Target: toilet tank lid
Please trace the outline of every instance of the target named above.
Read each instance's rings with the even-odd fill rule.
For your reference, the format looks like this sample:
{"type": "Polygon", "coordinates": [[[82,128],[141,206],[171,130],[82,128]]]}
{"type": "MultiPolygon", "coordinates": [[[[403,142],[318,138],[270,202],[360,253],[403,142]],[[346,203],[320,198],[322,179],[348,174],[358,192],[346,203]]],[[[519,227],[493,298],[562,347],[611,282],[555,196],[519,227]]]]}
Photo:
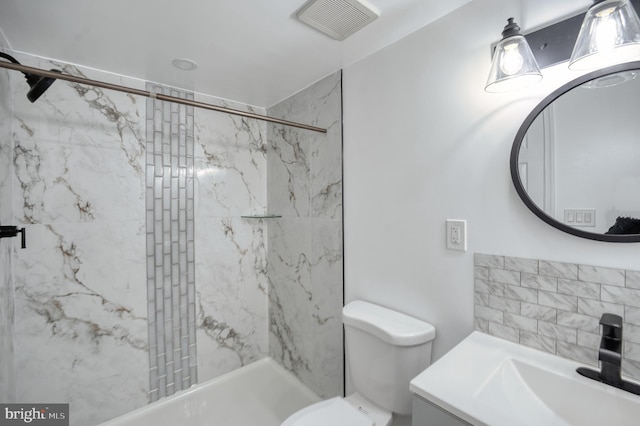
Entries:
{"type": "Polygon", "coordinates": [[[422,344],[430,341],[435,338],[435,328],[430,324],[425,322],[387,308],[363,301],[354,301],[347,304],[343,309],[343,323],[347,326],[356,328],[371,334],[390,344],[400,346],[410,346],[422,344]]]}

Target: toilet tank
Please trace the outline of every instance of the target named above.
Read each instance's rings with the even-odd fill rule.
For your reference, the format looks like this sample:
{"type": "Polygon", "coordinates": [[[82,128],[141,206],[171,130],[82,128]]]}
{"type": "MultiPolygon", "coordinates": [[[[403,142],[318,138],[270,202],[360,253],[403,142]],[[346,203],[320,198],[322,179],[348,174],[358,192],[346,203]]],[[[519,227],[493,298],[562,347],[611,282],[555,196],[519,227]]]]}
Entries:
{"type": "Polygon", "coordinates": [[[362,301],[352,301],[343,308],[343,321],[345,328],[345,340],[346,360],[349,367],[350,377],[356,392],[385,409],[403,415],[411,414],[411,395],[408,382],[430,365],[432,341],[435,337],[435,328],[430,324],[384,307],[362,301]]]}

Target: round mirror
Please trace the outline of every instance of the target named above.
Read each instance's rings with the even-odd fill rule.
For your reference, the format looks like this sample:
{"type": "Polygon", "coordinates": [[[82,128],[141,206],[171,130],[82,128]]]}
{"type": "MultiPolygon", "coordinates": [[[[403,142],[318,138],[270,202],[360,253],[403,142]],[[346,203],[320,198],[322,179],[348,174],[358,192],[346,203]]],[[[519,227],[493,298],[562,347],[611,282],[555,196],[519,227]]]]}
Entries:
{"type": "Polygon", "coordinates": [[[516,190],[529,209],[544,221],[558,229],[583,238],[613,242],[640,242],[640,62],[631,62],[600,70],[581,77],[563,86],[544,99],[528,116],[517,133],[512,149],[510,162],[511,174],[516,190]]]}

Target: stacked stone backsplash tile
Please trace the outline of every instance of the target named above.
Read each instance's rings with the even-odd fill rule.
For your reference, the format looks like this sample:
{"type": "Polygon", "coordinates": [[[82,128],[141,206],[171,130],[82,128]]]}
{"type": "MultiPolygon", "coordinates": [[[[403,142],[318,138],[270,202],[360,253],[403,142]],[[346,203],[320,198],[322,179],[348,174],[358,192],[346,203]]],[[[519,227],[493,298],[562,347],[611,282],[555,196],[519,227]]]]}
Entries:
{"type": "Polygon", "coordinates": [[[598,366],[598,350],[601,338],[599,320],[602,313],[609,312],[623,317],[623,375],[640,380],[640,271],[627,270],[577,264],[475,253],[475,329],[511,341],[594,366],[598,366]]]}

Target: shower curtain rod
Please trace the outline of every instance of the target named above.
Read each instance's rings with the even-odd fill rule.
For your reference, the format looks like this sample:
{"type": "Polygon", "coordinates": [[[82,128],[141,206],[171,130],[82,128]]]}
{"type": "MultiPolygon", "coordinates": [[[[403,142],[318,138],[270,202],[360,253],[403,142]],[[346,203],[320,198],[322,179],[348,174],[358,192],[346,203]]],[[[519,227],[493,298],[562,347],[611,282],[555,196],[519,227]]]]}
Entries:
{"type": "Polygon", "coordinates": [[[210,110],[246,117],[303,129],[324,133],[327,133],[326,129],[304,124],[233,109],[217,106],[211,104],[178,98],[157,93],[104,82],[42,69],[8,62],[0,61],[0,68],[5,68],[46,77],[74,82],[122,92],[161,100],[195,107],[210,110]]]}

